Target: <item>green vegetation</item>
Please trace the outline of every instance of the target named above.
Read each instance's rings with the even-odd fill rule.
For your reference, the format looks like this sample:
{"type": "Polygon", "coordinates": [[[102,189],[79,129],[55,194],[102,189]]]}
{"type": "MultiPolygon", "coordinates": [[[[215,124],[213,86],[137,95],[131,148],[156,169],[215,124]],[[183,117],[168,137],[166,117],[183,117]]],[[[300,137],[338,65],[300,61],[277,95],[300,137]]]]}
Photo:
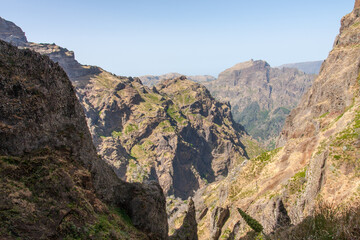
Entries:
{"type": "Polygon", "coordinates": [[[327,112],[323,114],[318,118],[322,119],[320,118],[325,118],[329,113],[330,112],[327,112]]]}
{"type": "Polygon", "coordinates": [[[359,157],[360,157],[357,145],[356,146],[357,142],[360,137],[360,109],[355,114],[353,121],[341,132],[335,137],[335,139],[330,142],[330,151],[329,155],[336,161],[338,166],[345,164],[351,165],[354,170],[356,175],[360,175],[360,164],[359,157]]]}
{"type": "Polygon", "coordinates": [[[194,102],[195,102],[196,99],[193,97],[188,93],[184,91],[180,92],[182,93],[176,95],[174,98],[177,103],[179,103],[184,106],[189,105],[194,102]]]}
{"type": "Polygon", "coordinates": [[[175,107],[173,106],[175,105],[169,105],[168,110],[167,108],[167,112],[168,116],[169,116],[177,122],[181,124],[185,121],[187,120],[182,116],[181,112],[177,111],[175,107]]]}
{"type": "Polygon", "coordinates": [[[272,162],[274,157],[282,148],[278,148],[268,152],[264,152],[255,158],[250,160],[246,167],[237,178],[234,182],[231,183],[229,193],[229,198],[233,201],[237,200],[237,199],[250,196],[257,191],[257,187],[255,184],[251,185],[247,184],[245,188],[241,187],[245,180],[248,183],[255,179],[261,172],[268,163],[272,162]]]}
{"type": "Polygon", "coordinates": [[[112,133],[112,137],[114,138],[118,138],[122,136],[122,132],[113,131],[112,133]]]}
{"type": "Polygon", "coordinates": [[[115,83],[113,79],[111,79],[111,75],[109,74],[103,73],[101,74],[96,76],[96,83],[97,83],[102,86],[106,88],[104,89],[112,89],[114,87],[114,83],[115,83]]]}
{"type": "Polygon", "coordinates": [[[157,94],[151,93],[149,93],[144,95],[145,97],[146,98],[152,102],[155,103],[159,104],[160,102],[161,104],[161,98],[163,97],[157,94]]]}
{"type": "Polygon", "coordinates": [[[239,208],[237,209],[240,214],[244,220],[251,228],[252,229],[257,233],[261,233],[263,230],[263,226],[256,220],[247,214],[242,210],[239,208]]]}
{"type": "Polygon", "coordinates": [[[264,149],[260,147],[258,143],[255,141],[251,139],[243,138],[242,142],[244,143],[245,147],[245,149],[248,155],[251,159],[258,156],[260,154],[264,152],[264,149]]]}
{"type": "Polygon", "coordinates": [[[52,234],[56,222],[56,233],[55,238],[64,239],[145,239],[144,235],[133,226],[129,217],[123,209],[117,208],[104,204],[93,192],[89,183],[91,175],[79,162],[72,159],[70,151],[65,148],[57,150],[45,148],[24,155],[20,157],[0,156],[0,190],[7,192],[2,197],[6,204],[6,209],[0,210],[0,239],[34,239],[34,231],[29,231],[27,227],[39,230],[39,234],[52,234]],[[57,213],[61,213],[65,215],[60,219],[57,213]],[[54,220],[49,221],[49,216],[54,220]]]}
{"type": "Polygon", "coordinates": [[[164,120],[166,121],[161,121],[163,122],[159,123],[158,127],[162,129],[160,131],[167,133],[174,133],[175,131],[175,127],[171,125],[170,121],[168,120],[164,120]]]}
{"type": "Polygon", "coordinates": [[[307,168],[306,167],[301,171],[297,172],[289,181],[287,185],[287,186],[289,190],[290,194],[300,193],[304,190],[305,186],[306,178],[305,180],[307,168]]]}
{"type": "Polygon", "coordinates": [[[339,205],[327,204],[320,202],[313,215],[306,218],[299,224],[293,227],[279,230],[273,234],[274,239],[283,239],[294,240],[303,239],[326,240],[337,240],[360,239],[360,233],[359,229],[360,223],[360,208],[358,204],[354,205],[347,205],[347,207],[339,205]]]}
{"type": "MultiPolygon", "coordinates": [[[[284,107],[280,107],[271,112],[261,109],[257,102],[252,102],[240,113],[236,105],[233,110],[234,116],[235,121],[240,123],[251,136],[257,140],[262,141],[270,139],[277,136],[279,134],[287,116],[290,112],[290,110],[284,107]]],[[[268,149],[273,149],[274,145],[268,145],[268,149]]]]}
{"type": "Polygon", "coordinates": [[[350,27],[356,27],[360,25],[360,22],[357,22],[355,23],[350,27]]]}
{"type": "Polygon", "coordinates": [[[273,157],[283,148],[278,148],[271,151],[265,152],[264,152],[257,157],[251,160],[252,161],[256,163],[264,164],[272,160],[272,156],[273,157]]]}
{"type": "MultiPolygon", "coordinates": [[[[134,182],[142,182],[147,179],[148,179],[150,172],[150,166],[152,163],[151,161],[141,162],[140,162],[136,159],[130,159],[129,162],[127,169],[126,175],[127,177],[127,181],[134,182]]],[[[139,157],[136,155],[135,155],[135,156],[139,157]]]]}
{"type": "Polygon", "coordinates": [[[138,130],[139,128],[137,127],[139,126],[131,123],[127,124],[129,125],[126,125],[124,129],[125,129],[124,132],[125,134],[129,134],[130,133],[138,130]]]}
{"type": "Polygon", "coordinates": [[[220,239],[228,239],[231,233],[231,231],[228,227],[227,230],[226,228],[220,237],[220,239]]]}

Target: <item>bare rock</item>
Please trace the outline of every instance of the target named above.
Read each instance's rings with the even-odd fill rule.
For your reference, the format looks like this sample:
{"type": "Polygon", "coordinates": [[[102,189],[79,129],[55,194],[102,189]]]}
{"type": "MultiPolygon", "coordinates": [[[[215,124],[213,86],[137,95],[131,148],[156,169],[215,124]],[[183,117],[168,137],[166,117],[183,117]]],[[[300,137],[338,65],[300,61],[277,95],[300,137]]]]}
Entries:
{"type": "Polygon", "coordinates": [[[235,121],[243,125],[248,133],[256,139],[268,144],[278,136],[288,114],[297,104],[301,97],[311,85],[315,75],[306,74],[294,68],[272,68],[267,62],[260,60],[251,60],[246,62],[240,63],[220,73],[217,80],[203,83],[215,98],[222,101],[229,101],[232,107],[232,111],[235,121]]]}
{"type": "Polygon", "coordinates": [[[24,32],[17,26],[15,24],[0,17],[0,39],[9,43],[16,46],[26,46],[27,42],[27,39],[24,32]]]}
{"type": "MultiPolygon", "coordinates": [[[[159,185],[151,183],[145,185],[125,183],[118,178],[112,170],[97,154],[87,126],[83,110],[76,96],[75,91],[65,72],[59,65],[48,58],[30,50],[21,50],[0,40],[0,139],[0,155],[8,158],[25,159],[28,163],[21,174],[21,167],[16,167],[16,173],[25,176],[35,174],[35,180],[28,180],[21,184],[31,186],[32,192],[26,194],[30,196],[38,189],[30,184],[51,183],[51,174],[46,175],[49,168],[54,164],[61,166],[52,173],[62,184],[45,185],[46,189],[38,188],[42,193],[36,196],[42,199],[56,197],[56,208],[52,211],[59,212],[60,216],[54,213],[45,212],[42,208],[35,205],[24,207],[24,217],[33,214],[41,218],[45,214],[47,220],[34,227],[29,222],[17,223],[24,226],[15,229],[22,237],[35,239],[34,231],[45,234],[49,238],[64,234],[59,226],[62,222],[72,211],[67,205],[75,203],[90,202],[92,206],[86,206],[91,209],[95,208],[102,213],[106,212],[107,206],[120,207],[124,208],[130,216],[135,226],[144,232],[152,239],[167,239],[167,220],[165,208],[165,198],[159,185]]],[[[13,191],[9,185],[0,185],[1,197],[9,197],[4,193],[13,191]]],[[[81,227],[93,217],[82,211],[85,222],[77,223],[81,227]]],[[[1,167],[2,175],[7,166],[1,157],[1,167]]],[[[9,172],[8,179],[19,180],[14,173],[9,172]]]]}
{"type": "Polygon", "coordinates": [[[212,211],[210,219],[210,223],[211,239],[214,240],[218,240],[221,234],[222,227],[223,227],[225,223],[228,219],[230,215],[230,213],[229,208],[214,207],[216,208],[212,211]]]}
{"type": "Polygon", "coordinates": [[[356,0],[355,3],[354,7],[355,9],[360,7],[360,0],[356,0]]]}
{"type": "Polygon", "coordinates": [[[184,218],[182,226],[174,232],[174,234],[168,239],[175,240],[196,240],[198,239],[197,232],[197,228],[196,215],[195,206],[193,201],[192,198],[189,198],[188,203],[188,208],[184,218]]]}

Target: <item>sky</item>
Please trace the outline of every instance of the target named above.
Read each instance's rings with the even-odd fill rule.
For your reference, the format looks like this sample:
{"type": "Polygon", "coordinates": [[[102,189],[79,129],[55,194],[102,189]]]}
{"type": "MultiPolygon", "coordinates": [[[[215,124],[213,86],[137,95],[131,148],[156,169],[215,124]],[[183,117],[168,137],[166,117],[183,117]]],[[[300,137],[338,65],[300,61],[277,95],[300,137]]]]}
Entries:
{"type": "Polygon", "coordinates": [[[266,60],[272,67],[287,63],[322,60],[326,58],[339,31],[341,17],[352,11],[355,0],[304,0],[300,1],[288,0],[259,0],[255,1],[233,0],[77,0],[0,0],[0,16],[14,23],[23,29],[29,41],[41,43],[53,43],[74,51],[77,60],[82,64],[99,66],[115,74],[125,76],[158,75],[171,72],[177,72],[188,75],[216,75],[237,63],[251,60],[266,60]]]}

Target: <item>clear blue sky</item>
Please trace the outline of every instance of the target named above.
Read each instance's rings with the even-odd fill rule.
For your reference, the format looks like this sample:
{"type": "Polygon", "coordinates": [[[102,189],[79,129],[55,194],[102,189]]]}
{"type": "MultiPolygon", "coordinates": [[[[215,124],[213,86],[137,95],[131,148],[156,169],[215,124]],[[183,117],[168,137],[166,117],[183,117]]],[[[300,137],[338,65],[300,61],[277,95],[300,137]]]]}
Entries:
{"type": "Polygon", "coordinates": [[[352,11],[355,0],[304,0],[300,1],[284,0],[259,0],[255,1],[245,0],[99,0],[54,0],[50,1],[40,0],[1,0],[0,16],[15,23],[25,31],[29,41],[54,43],[74,51],[79,62],[83,64],[97,65],[118,75],[137,76],[148,74],[161,74],[171,72],[178,72],[189,75],[198,74],[209,74],[214,76],[234,64],[251,59],[262,59],[267,61],[273,66],[295,62],[321,60],[326,58],[340,27],[340,17],[352,11]]]}

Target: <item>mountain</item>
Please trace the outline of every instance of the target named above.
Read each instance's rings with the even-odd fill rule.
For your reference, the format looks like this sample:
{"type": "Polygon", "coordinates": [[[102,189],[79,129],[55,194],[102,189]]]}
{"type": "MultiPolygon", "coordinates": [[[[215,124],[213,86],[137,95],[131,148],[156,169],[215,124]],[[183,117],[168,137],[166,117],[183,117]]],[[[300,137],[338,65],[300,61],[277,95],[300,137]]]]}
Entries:
{"type": "Polygon", "coordinates": [[[84,113],[69,79],[61,67],[46,57],[27,49],[21,50],[0,40],[0,192],[0,239],[7,239],[128,239],[167,239],[167,218],[165,210],[165,198],[159,185],[155,181],[145,184],[127,183],[120,180],[113,171],[97,154],[87,127],[84,113]]]}
{"type": "Polygon", "coordinates": [[[323,62],[324,61],[313,61],[309,62],[305,62],[297,63],[286,64],[276,67],[280,69],[285,68],[295,68],[308,74],[319,74],[321,66],[323,62]]]}
{"type": "Polygon", "coordinates": [[[27,39],[24,32],[23,33],[22,29],[15,25],[15,24],[0,17],[0,30],[1,28],[0,35],[0,39],[10,43],[13,45],[18,46],[25,46],[27,43],[27,39]]]}
{"type": "Polygon", "coordinates": [[[311,86],[314,76],[306,74],[296,69],[282,68],[284,69],[271,68],[267,62],[259,60],[255,61],[251,60],[246,62],[240,63],[220,73],[217,80],[203,83],[215,98],[221,101],[229,101],[232,107],[232,112],[234,116],[234,120],[244,126],[245,130],[253,137],[258,140],[263,142],[271,148],[275,146],[275,139],[280,132],[285,120],[291,109],[295,107],[306,90],[311,86]]]}
{"type": "Polygon", "coordinates": [[[259,222],[270,239],[360,239],[358,228],[360,212],[359,190],[360,182],[360,94],[360,38],[360,1],[356,0],[354,11],[342,18],[340,32],[336,39],[332,50],[322,66],[319,75],[300,101],[298,105],[289,115],[277,143],[278,149],[264,153],[232,170],[224,180],[209,185],[197,191],[193,199],[196,207],[199,239],[210,239],[216,236],[226,239],[252,239],[256,237],[238,212],[237,208],[241,209],[259,222]]]}
{"type": "Polygon", "coordinates": [[[253,147],[244,145],[252,141],[232,119],[229,106],[215,101],[207,90],[203,87],[182,77],[164,82],[151,89],[142,85],[138,78],[129,78],[117,77],[105,72],[93,78],[85,85],[77,84],[77,90],[80,100],[85,108],[93,138],[99,153],[108,163],[112,165],[120,178],[125,180],[142,182],[148,179],[158,180],[166,195],[174,195],[185,199],[200,187],[222,176],[226,176],[229,168],[247,158],[247,151],[251,152],[253,147]]]}
{"type": "MultiPolygon", "coordinates": [[[[184,75],[177,73],[169,73],[167,74],[166,74],[158,76],[149,75],[141,76],[139,77],[143,84],[147,86],[151,87],[159,83],[164,80],[167,80],[181,77],[184,75]]],[[[215,80],[216,78],[212,76],[208,75],[196,75],[194,76],[187,76],[188,79],[195,82],[206,82],[215,80]]]]}
{"type": "Polygon", "coordinates": [[[24,48],[31,49],[49,57],[63,67],[75,87],[76,93],[84,109],[90,131],[98,152],[106,162],[112,166],[119,178],[132,182],[143,182],[149,180],[157,180],[167,196],[174,195],[181,198],[186,199],[202,186],[226,176],[231,168],[252,156],[258,154],[261,150],[257,143],[246,134],[241,126],[234,122],[228,105],[214,100],[206,88],[187,79],[183,76],[170,80],[166,80],[152,88],[144,86],[139,78],[121,77],[112,74],[98,67],[82,65],[77,62],[73,52],[53,44],[47,44],[27,43],[24,48]]]}

